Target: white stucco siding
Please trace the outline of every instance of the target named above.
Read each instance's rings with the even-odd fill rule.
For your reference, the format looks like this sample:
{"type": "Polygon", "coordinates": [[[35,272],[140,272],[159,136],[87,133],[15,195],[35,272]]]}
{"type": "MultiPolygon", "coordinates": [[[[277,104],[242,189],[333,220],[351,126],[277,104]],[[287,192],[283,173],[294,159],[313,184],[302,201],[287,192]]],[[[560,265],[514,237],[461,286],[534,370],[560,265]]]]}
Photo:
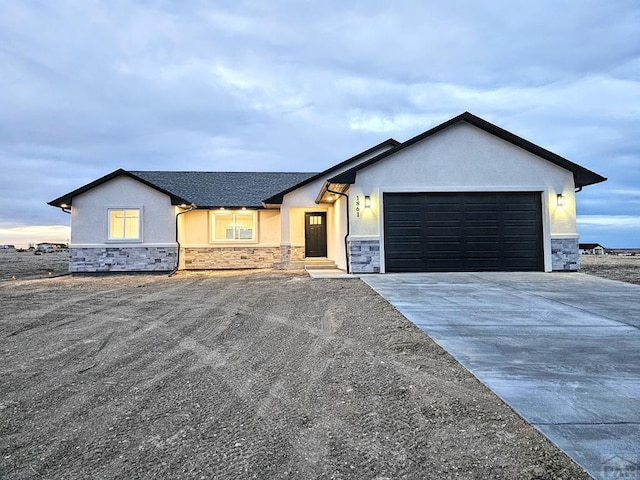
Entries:
{"type": "Polygon", "coordinates": [[[71,221],[71,246],[120,245],[126,245],[133,242],[116,241],[108,241],[108,208],[140,208],[142,213],[142,236],[141,241],[132,243],[136,245],[175,245],[175,220],[176,208],[171,205],[170,197],[133,179],[123,175],[115,178],[73,198],[71,221]]]}
{"type": "Polygon", "coordinates": [[[282,244],[303,248],[305,244],[305,213],[316,212],[326,212],[327,232],[327,258],[334,260],[339,268],[346,269],[346,262],[344,240],[347,231],[346,212],[346,203],[341,196],[333,205],[323,204],[317,204],[315,201],[326,179],[320,179],[285,195],[280,212],[282,244]]]}
{"type": "MultiPolygon", "coordinates": [[[[328,211],[327,206],[320,206],[314,202],[327,179],[376,156],[391,148],[387,146],[383,146],[342,167],[336,169],[329,175],[309,183],[285,195],[281,207],[281,241],[285,244],[302,245],[304,241],[304,211],[328,211]]],[[[328,252],[335,252],[335,254],[344,256],[344,246],[333,246],[334,234],[345,236],[342,232],[346,232],[346,211],[334,215],[335,220],[329,220],[328,231],[328,252]]],[[[344,203],[337,201],[333,208],[345,209],[344,203]]]]}
{"type": "Polygon", "coordinates": [[[564,234],[576,234],[576,220],[573,176],[571,172],[466,123],[461,123],[444,130],[358,172],[355,183],[350,189],[351,236],[380,236],[381,227],[382,197],[384,192],[513,191],[541,191],[543,198],[543,211],[545,235],[564,234]],[[360,217],[357,216],[355,200],[357,196],[364,200],[364,196],[371,196],[372,204],[370,209],[360,210],[360,217]],[[556,197],[560,193],[566,198],[566,206],[557,207],[556,197]]]}
{"type": "Polygon", "coordinates": [[[347,232],[346,209],[345,207],[346,201],[344,197],[340,197],[335,203],[331,210],[331,214],[328,218],[328,257],[334,260],[338,268],[346,270],[345,242],[344,242],[347,232]]]}
{"type": "Polygon", "coordinates": [[[285,195],[281,207],[281,241],[286,244],[297,245],[304,245],[304,211],[326,211],[326,206],[320,206],[315,203],[318,194],[326,179],[318,179],[285,195]]]}

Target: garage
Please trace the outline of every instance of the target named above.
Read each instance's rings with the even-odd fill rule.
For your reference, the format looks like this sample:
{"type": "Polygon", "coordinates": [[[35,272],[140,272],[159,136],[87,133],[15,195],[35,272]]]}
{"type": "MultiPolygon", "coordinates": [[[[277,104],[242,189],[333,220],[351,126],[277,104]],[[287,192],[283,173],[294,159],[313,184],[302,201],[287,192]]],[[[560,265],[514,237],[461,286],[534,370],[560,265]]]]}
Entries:
{"type": "Polygon", "coordinates": [[[385,270],[391,272],[539,271],[544,271],[541,192],[458,192],[454,193],[385,193],[383,197],[385,270]]]}

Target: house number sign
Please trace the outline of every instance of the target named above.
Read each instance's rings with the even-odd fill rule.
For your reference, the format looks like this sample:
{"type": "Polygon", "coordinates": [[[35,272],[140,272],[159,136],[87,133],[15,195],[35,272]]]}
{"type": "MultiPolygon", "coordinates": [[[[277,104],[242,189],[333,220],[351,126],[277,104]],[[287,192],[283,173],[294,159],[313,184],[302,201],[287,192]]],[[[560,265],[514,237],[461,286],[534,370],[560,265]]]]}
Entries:
{"type": "Polygon", "coordinates": [[[360,218],[359,217],[361,216],[361,206],[360,197],[358,194],[355,198],[355,207],[356,217],[360,218]]]}

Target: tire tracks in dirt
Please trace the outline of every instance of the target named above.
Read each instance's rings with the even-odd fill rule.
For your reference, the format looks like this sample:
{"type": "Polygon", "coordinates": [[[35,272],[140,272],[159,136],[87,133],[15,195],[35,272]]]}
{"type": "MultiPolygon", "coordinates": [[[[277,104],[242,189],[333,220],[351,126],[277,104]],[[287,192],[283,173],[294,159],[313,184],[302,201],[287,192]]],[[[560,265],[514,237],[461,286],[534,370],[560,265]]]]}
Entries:
{"type": "Polygon", "coordinates": [[[365,285],[357,281],[318,281],[294,274],[268,272],[257,274],[211,274],[159,277],[67,278],[21,285],[17,292],[0,285],[3,334],[33,323],[42,325],[4,339],[0,356],[0,415],[0,477],[9,479],[38,478],[322,478],[527,478],[526,470],[536,465],[548,472],[547,477],[587,478],[556,450],[365,285]]]}

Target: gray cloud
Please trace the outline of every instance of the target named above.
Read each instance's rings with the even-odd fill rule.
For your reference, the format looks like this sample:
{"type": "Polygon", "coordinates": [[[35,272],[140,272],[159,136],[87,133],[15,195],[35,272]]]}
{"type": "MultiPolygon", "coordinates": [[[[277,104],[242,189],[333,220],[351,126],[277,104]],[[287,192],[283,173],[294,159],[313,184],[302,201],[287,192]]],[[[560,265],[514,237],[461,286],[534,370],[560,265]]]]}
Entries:
{"type": "MultiPolygon", "coordinates": [[[[580,192],[579,215],[640,216],[636,196],[628,194],[640,188],[640,139],[640,5],[635,1],[554,1],[438,2],[326,1],[238,2],[92,1],[56,0],[0,3],[0,147],[2,223],[46,225],[69,221],[43,203],[119,167],[134,169],[245,170],[318,171],[391,136],[402,141],[466,109],[610,178],[608,182],[580,192]]],[[[614,224],[622,243],[635,240],[620,223],[614,224]]]]}

